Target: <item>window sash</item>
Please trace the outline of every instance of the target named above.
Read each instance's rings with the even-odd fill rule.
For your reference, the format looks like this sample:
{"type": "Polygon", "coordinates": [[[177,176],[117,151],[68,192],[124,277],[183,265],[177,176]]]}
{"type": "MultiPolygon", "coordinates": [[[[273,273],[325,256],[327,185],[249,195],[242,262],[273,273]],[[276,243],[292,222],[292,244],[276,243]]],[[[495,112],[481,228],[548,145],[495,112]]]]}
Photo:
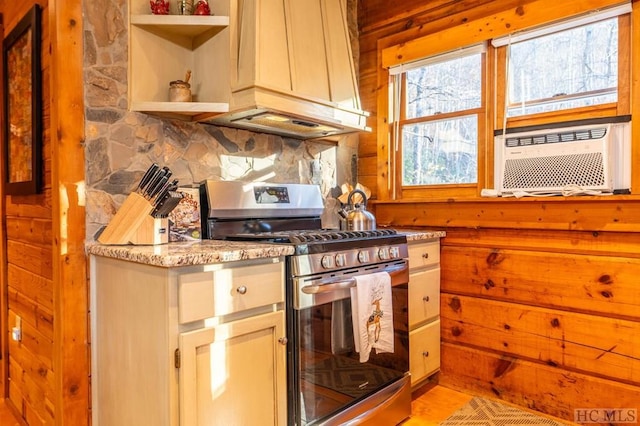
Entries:
{"type": "MultiPolygon", "coordinates": [[[[410,194],[420,193],[429,187],[429,193],[433,195],[441,195],[452,191],[462,194],[466,197],[474,195],[479,183],[480,158],[483,151],[485,136],[486,92],[487,88],[486,75],[486,44],[471,46],[431,58],[425,58],[405,66],[400,73],[394,73],[390,75],[389,84],[389,115],[392,119],[389,128],[394,146],[389,152],[389,159],[394,169],[388,181],[390,192],[401,198],[410,194]],[[474,116],[477,120],[476,127],[477,137],[473,159],[475,166],[475,174],[471,181],[454,183],[428,183],[416,184],[404,183],[403,153],[404,149],[402,139],[403,127],[414,124],[426,124],[438,121],[447,121],[470,116],[474,116]],[[478,107],[432,115],[422,116],[409,119],[406,115],[406,71],[463,57],[477,54],[482,53],[479,66],[481,74],[481,101],[478,107]]],[[[400,66],[396,70],[401,70],[400,66]]]]}
{"type": "MultiPolygon", "coordinates": [[[[618,91],[616,86],[612,88],[609,88],[577,93],[556,96],[549,98],[534,99],[521,102],[511,102],[507,105],[507,109],[510,111],[514,109],[523,108],[529,108],[549,104],[553,104],[563,102],[577,101],[581,99],[594,98],[609,95],[617,95],[618,91]]],[[[596,104],[600,105],[601,103],[596,104]]]]}
{"type": "Polygon", "coordinates": [[[402,74],[408,71],[426,66],[449,61],[454,59],[479,53],[486,53],[486,43],[474,44],[476,45],[466,46],[455,50],[409,62],[393,66],[389,68],[389,75],[394,76],[402,74]]]}
{"type": "Polygon", "coordinates": [[[497,47],[508,46],[508,45],[559,32],[582,26],[633,12],[630,0],[626,2],[616,6],[597,10],[572,18],[562,20],[556,23],[542,26],[533,29],[517,32],[493,39],[491,41],[492,46],[497,47]]]}

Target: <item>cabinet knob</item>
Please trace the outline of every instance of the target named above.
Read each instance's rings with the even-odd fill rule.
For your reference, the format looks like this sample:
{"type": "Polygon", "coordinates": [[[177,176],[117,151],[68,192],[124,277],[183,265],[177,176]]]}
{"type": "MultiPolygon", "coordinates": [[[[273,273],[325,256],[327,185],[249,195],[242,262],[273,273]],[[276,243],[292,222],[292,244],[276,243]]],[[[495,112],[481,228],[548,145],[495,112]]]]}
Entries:
{"type": "Polygon", "coordinates": [[[421,258],[428,259],[429,255],[429,253],[423,253],[422,256],[423,257],[421,258]]]}
{"type": "Polygon", "coordinates": [[[278,339],[278,342],[283,345],[286,345],[288,343],[288,339],[286,337],[282,337],[278,339]]]}
{"type": "Polygon", "coordinates": [[[425,357],[425,358],[429,356],[429,352],[427,351],[426,351],[422,353],[423,357],[425,357]]]}
{"type": "Polygon", "coordinates": [[[430,300],[429,296],[424,296],[422,300],[425,302],[429,302],[430,300]]]}
{"type": "Polygon", "coordinates": [[[242,295],[243,295],[247,293],[247,287],[245,286],[241,286],[237,288],[237,292],[242,295]]]}

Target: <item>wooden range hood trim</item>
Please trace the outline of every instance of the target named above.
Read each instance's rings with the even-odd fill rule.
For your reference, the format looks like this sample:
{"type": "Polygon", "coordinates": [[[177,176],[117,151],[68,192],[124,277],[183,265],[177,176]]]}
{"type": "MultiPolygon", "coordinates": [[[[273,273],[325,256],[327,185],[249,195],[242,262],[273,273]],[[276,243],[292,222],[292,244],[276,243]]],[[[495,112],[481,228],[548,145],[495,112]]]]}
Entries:
{"type": "Polygon", "coordinates": [[[231,89],[229,97],[229,113],[216,116],[214,121],[230,123],[240,115],[248,115],[247,111],[251,109],[276,112],[294,116],[306,121],[323,123],[344,128],[343,134],[370,130],[366,125],[367,112],[361,110],[354,60],[352,54],[344,0],[319,0],[301,3],[294,0],[242,0],[230,12],[230,27],[234,29],[231,39],[231,89]]]}

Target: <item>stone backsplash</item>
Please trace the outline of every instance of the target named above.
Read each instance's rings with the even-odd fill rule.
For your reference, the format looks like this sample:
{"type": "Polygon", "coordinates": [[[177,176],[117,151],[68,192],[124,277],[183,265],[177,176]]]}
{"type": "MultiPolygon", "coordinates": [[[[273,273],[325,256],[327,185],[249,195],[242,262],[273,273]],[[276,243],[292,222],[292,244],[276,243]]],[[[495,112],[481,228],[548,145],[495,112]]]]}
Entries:
{"type": "MultiPolygon", "coordinates": [[[[340,185],[346,182],[355,184],[358,135],[344,135],[337,144],[299,140],[204,124],[160,118],[127,110],[127,64],[128,34],[126,24],[128,3],[124,0],[84,0],[84,43],[85,105],[87,216],[87,240],[93,240],[96,232],[108,223],[128,194],[135,189],[144,171],[153,163],[169,167],[181,185],[192,185],[205,179],[250,181],[261,180],[277,183],[310,183],[319,185],[325,198],[325,213],[322,218],[324,227],[338,227],[337,210],[339,206],[340,185]]],[[[349,1],[349,14],[355,14],[355,1],[349,1]]]]}

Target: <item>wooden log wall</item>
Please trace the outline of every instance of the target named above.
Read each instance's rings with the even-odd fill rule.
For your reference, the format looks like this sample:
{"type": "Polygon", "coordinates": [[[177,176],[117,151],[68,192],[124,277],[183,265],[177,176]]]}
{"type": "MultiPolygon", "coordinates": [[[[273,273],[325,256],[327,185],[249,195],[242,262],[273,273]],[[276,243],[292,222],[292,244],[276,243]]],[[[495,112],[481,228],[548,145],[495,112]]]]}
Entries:
{"type": "Polygon", "coordinates": [[[77,186],[84,181],[82,55],[81,0],[51,3],[46,0],[31,0],[16,2],[0,0],[5,37],[36,2],[41,7],[43,114],[43,191],[36,195],[6,196],[0,200],[3,226],[0,235],[2,239],[0,289],[2,366],[0,370],[0,395],[22,420],[31,425],[74,425],[89,424],[89,379],[87,279],[84,249],[84,209],[79,204],[77,186]],[[18,324],[19,316],[23,339],[17,341],[10,338],[12,328],[18,324]]]}
{"type": "MultiPolygon", "coordinates": [[[[373,201],[378,225],[446,230],[447,236],[442,240],[441,267],[442,368],[437,380],[442,385],[469,393],[497,398],[572,421],[577,408],[640,408],[640,294],[637,277],[640,273],[640,199],[637,194],[628,196],[527,199],[404,201],[373,201]]],[[[360,36],[360,90],[364,108],[372,113],[373,133],[360,136],[358,181],[374,189],[374,198],[380,191],[379,183],[384,172],[384,159],[377,158],[378,142],[376,105],[384,83],[378,80],[379,48],[399,43],[529,2],[525,1],[408,1],[398,5],[381,0],[362,0],[359,10],[360,36]]],[[[633,182],[637,182],[640,171],[634,170],[633,182]]],[[[640,35],[634,30],[634,45],[640,35]]],[[[638,71],[634,70],[633,81],[637,80],[638,71]]]]}
{"type": "Polygon", "coordinates": [[[498,398],[568,420],[574,420],[574,410],[580,408],[640,408],[640,295],[637,278],[640,273],[640,200],[630,198],[622,200],[520,200],[431,203],[427,206],[416,203],[382,203],[375,207],[379,224],[446,230],[447,235],[441,242],[441,305],[442,367],[438,383],[464,392],[498,398]],[[599,206],[589,212],[589,203],[599,206]]]}

